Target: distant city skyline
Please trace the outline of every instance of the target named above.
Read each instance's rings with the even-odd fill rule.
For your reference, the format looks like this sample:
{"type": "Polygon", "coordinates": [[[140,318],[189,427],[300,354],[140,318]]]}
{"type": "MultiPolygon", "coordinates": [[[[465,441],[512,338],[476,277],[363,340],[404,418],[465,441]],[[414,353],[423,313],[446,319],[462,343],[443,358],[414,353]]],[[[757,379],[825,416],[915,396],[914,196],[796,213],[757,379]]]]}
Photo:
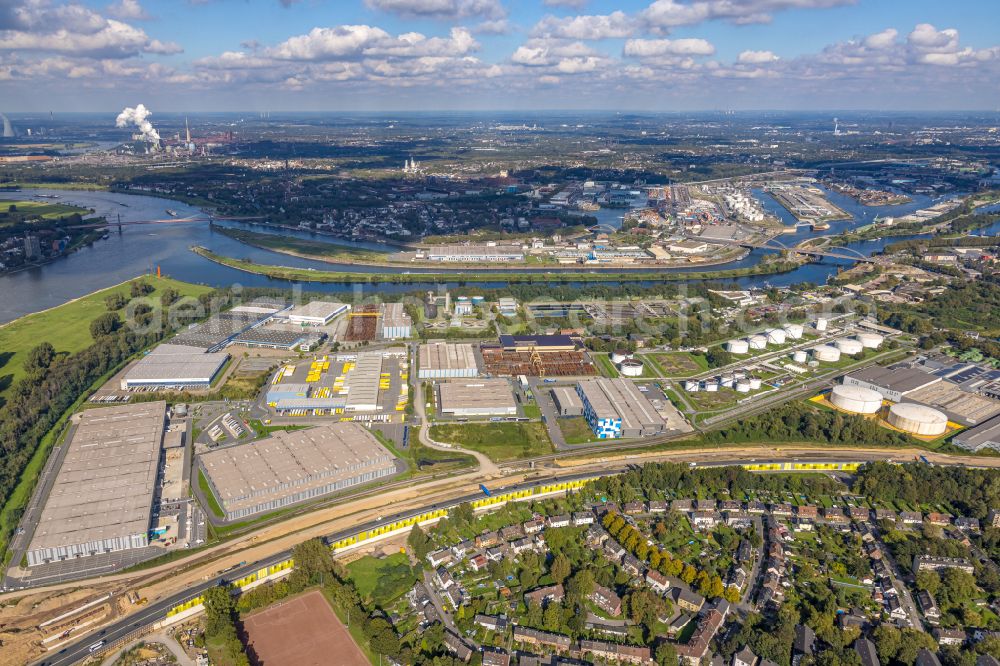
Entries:
{"type": "Polygon", "coordinates": [[[110,2],[67,2],[60,0],[0,0],[0,110],[7,112],[104,111],[143,104],[154,112],[245,111],[569,110],[682,111],[717,109],[750,110],[995,110],[1000,107],[1000,55],[1000,4],[983,1],[945,3],[929,0],[393,0],[121,0],[110,2]]]}

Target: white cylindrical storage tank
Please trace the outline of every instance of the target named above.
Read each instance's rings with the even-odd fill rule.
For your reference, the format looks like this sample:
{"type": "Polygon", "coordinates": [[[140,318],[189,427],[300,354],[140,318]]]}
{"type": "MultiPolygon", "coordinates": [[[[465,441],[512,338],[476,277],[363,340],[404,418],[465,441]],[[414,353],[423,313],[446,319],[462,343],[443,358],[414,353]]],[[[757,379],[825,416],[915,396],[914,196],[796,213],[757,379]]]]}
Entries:
{"type": "Polygon", "coordinates": [[[889,424],[908,433],[924,436],[935,436],[943,434],[947,429],[948,417],[938,410],[925,406],[913,403],[899,403],[890,406],[887,418],[889,424]]]}
{"type": "Polygon", "coordinates": [[[815,322],[815,329],[818,331],[824,331],[827,329],[828,323],[827,319],[823,318],[818,318],[815,322]]]}
{"type": "Polygon", "coordinates": [[[879,392],[864,387],[849,385],[838,385],[833,388],[830,395],[830,402],[839,409],[858,414],[873,414],[878,412],[882,405],[883,397],[879,392]]]}
{"type": "Polygon", "coordinates": [[[786,341],[786,332],[782,329],[767,329],[766,334],[768,342],[772,344],[784,344],[786,341]]]}
{"type": "Polygon", "coordinates": [[[726,348],[730,353],[741,354],[746,354],[749,350],[749,342],[746,340],[731,340],[726,343],[726,348]]]}
{"type": "Polygon", "coordinates": [[[732,374],[735,379],[738,380],[746,378],[746,372],[742,371],[734,371],[732,374]]]}
{"type": "Polygon", "coordinates": [[[684,389],[689,392],[697,392],[700,388],[700,382],[696,380],[688,380],[684,382],[684,389]]]}
{"type": "Polygon", "coordinates": [[[731,374],[725,374],[720,377],[720,386],[728,388],[732,388],[735,382],[735,377],[731,374]]]}
{"type": "Polygon", "coordinates": [[[786,324],[783,329],[787,335],[788,338],[793,339],[798,339],[802,338],[804,331],[803,326],[799,324],[786,324]]]}
{"type": "Polygon", "coordinates": [[[718,382],[714,381],[707,381],[704,385],[704,390],[707,392],[717,392],[719,388],[718,382]]]}
{"type": "Polygon", "coordinates": [[[761,388],[762,384],[762,380],[756,377],[752,377],[748,380],[751,390],[757,390],[761,388]]]}
{"type": "Polygon", "coordinates": [[[630,377],[638,377],[642,375],[643,369],[643,365],[641,361],[630,359],[625,359],[620,365],[620,372],[623,376],[630,377]]]}
{"type": "Polygon", "coordinates": [[[796,363],[804,363],[807,361],[808,355],[805,350],[796,350],[792,356],[792,360],[796,363]]]}
{"type": "Polygon", "coordinates": [[[873,333],[860,333],[855,336],[855,339],[861,343],[865,348],[876,349],[880,347],[884,340],[884,336],[873,333]]]}
{"type": "Polygon", "coordinates": [[[742,380],[736,383],[735,390],[740,393],[747,393],[751,391],[751,386],[749,380],[742,380]]]}
{"type": "Polygon", "coordinates": [[[860,341],[847,338],[840,338],[835,341],[834,344],[843,354],[854,355],[862,353],[864,348],[860,341]]]}
{"type": "Polygon", "coordinates": [[[812,355],[817,361],[828,362],[835,362],[840,360],[841,353],[840,349],[831,345],[822,345],[812,348],[812,355]]]}
{"type": "Polygon", "coordinates": [[[758,350],[765,349],[768,341],[767,337],[763,335],[752,335],[748,340],[750,350],[751,349],[758,350]]]}
{"type": "Polygon", "coordinates": [[[610,358],[611,362],[617,365],[621,363],[628,358],[627,352],[623,350],[616,350],[611,353],[610,358]]]}

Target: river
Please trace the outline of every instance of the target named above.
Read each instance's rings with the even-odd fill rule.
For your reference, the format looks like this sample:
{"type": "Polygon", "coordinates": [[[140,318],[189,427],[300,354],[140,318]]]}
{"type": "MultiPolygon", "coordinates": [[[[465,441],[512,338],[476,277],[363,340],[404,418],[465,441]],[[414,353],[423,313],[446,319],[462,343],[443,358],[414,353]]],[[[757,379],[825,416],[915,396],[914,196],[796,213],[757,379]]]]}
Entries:
{"type": "MultiPolygon", "coordinates": [[[[37,199],[54,196],[58,202],[90,208],[113,222],[120,215],[123,223],[145,220],[170,220],[164,224],[125,226],[120,234],[112,229],[107,237],[51,263],[0,277],[0,324],[30,313],[46,309],[159,268],[164,274],[185,281],[216,286],[242,285],[248,287],[292,287],[294,283],[250,274],[211,262],[189,251],[191,245],[200,245],[220,254],[262,263],[325,270],[398,273],[405,269],[333,264],[304,259],[248,246],[212,230],[197,207],[153,196],[107,192],[33,189],[19,192],[1,192],[0,200],[37,199]],[[167,208],[177,212],[177,218],[202,217],[199,221],[177,222],[166,213],[167,208]]],[[[875,216],[900,216],[931,204],[930,198],[921,197],[900,206],[864,207],[844,195],[827,192],[832,201],[854,217],[850,220],[832,223],[830,234],[871,223],[875,216]]],[[[730,280],[746,288],[765,285],[784,286],[805,282],[822,283],[850,261],[829,259],[807,264],[785,274],[747,277],[730,280]]],[[[439,283],[356,285],[306,283],[302,288],[311,291],[370,295],[376,293],[398,293],[435,288],[439,283]]],[[[773,251],[755,250],[742,259],[709,268],[718,270],[751,267],[773,251]]],[[[882,241],[869,241],[847,245],[867,255],[878,251],[888,243],[905,239],[893,238],[882,241]]],[[[790,224],[795,220],[766,193],[758,193],[766,208],[790,224]]],[[[793,244],[815,234],[801,226],[795,234],[781,236],[781,242],[793,244]]],[[[507,284],[501,279],[462,283],[484,289],[501,289],[507,284]]],[[[993,235],[1000,232],[1000,222],[976,233],[993,235]]],[[[669,270],[676,272],[699,272],[707,268],[694,266],[669,270]]],[[[229,222],[263,232],[274,228],[229,222]]],[[[297,236],[332,239],[307,232],[288,232],[297,236]]],[[[615,273],[629,272],[612,268],[615,273]]],[[[453,288],[459,283],[446,283],[453,288]]]]}

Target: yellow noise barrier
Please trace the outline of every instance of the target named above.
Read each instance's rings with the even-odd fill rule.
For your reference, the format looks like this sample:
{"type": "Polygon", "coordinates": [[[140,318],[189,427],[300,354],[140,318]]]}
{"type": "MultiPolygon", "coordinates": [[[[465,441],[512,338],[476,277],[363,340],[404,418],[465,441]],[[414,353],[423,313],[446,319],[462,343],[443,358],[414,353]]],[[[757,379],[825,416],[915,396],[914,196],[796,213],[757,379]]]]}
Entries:
{"type": "MultiPolygon", "coordinates": [[[[396,532],[411,528],[415,524],[439,519],[448,515],[448,509],[438,509],[396,521],[340,539],[331,545],[331,549],[335,552],[396,532]]],[[[544,485],[481,498],[470,503],[474,509],[479,509],[535,496],[561,492],[567,492],[580,489],[588,483],[602,477],[598,476],[544,485]]],[[[835,462],[813,463],[786,462],[784,463],[757,463],[741,465],[746,469],[752,471],[853,471],[858,469],[862,463],[854,462],[835,462]]],[[[294,560],[290,558],[232,582],[237,587],[244,588],[259,580],[294,566],[294,560]]],[[[203,601],[203,596],[197,596],[169,610],[167,616],[172,616],[200,605],[203,601]]]]}

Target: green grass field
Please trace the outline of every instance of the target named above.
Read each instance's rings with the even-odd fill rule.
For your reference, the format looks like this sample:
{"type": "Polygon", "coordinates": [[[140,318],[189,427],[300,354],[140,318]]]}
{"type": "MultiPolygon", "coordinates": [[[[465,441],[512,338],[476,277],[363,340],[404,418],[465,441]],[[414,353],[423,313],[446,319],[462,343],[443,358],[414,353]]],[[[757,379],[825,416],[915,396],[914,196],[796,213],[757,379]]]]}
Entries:
{"type": "Polygon", "coordinates": [[[0,226],[24,219],[32,219],[39,218],[50,221],[59,219],[77,213],[84,216],[91,212],[87,209],[63,204],[23,200],[14,200],[0,199],[0,226]],[[12,213],[8,211],[10,206],[15,206],[16,211],[12,213]]]}
{"type": "Polygon", "coordinates": [[[605,353],[594,353],[590,355],[594,360],[596,365],[603,376],[611,378],[619,378],[619,372],[610,359],[609,354],[605,353]]]}
{"type": "Polygon", "coordinates": [[[349,576],[362,598],[383,607],[395,600],[411,588],[417,579],[409,564],[408,557],[402,553],[397,553],[381,559],[371,556],[366,556],[347,565],[349,576]]]}
{"type": "Polygon", "coordinates": [[[198,481],[199,487],[207,502],[212,513],[218,518],[225,518],[225,513],[211,489],[211,488],[203,472],[200,468],[198,471],[198,481]]]}
{"type": "Polygon", "coordinates": [[[557,423],[565,439],[567,444],[580,444],[600,441],[583,416],[559,418],[557,423]]]}
{"type": "Polygon", "coordinates": [[[482,452],[495,461],[499,462],[544,455],[553,451],[545,426],[539,422],[527,423],[490,423],[442,424],[431,426],[430,436],[437,441],[452,443],[462,447],[482,452]]]}
{"type": "MultiPolygon", "coordinates": [[[[2,399],[12,384],[24,376],[23,363],[28,351],[43,341],[51,342],[57,353],[74,353],[90,345],[93,341],[90,332],[90,321],[107,311],[104,298],[115,292],[130,296],[130,284],[126,283],[93,293],[52,309],[25,316],[0,327],[0,399],[2,399]]],[[[190,284],[167,278],[156,278],[150,277],[145,279],[157,289],[151,296],[156,296],[167,288],[174,288],[184,296],[198,296],[211,291],[210,287],[190,284]]]]}

